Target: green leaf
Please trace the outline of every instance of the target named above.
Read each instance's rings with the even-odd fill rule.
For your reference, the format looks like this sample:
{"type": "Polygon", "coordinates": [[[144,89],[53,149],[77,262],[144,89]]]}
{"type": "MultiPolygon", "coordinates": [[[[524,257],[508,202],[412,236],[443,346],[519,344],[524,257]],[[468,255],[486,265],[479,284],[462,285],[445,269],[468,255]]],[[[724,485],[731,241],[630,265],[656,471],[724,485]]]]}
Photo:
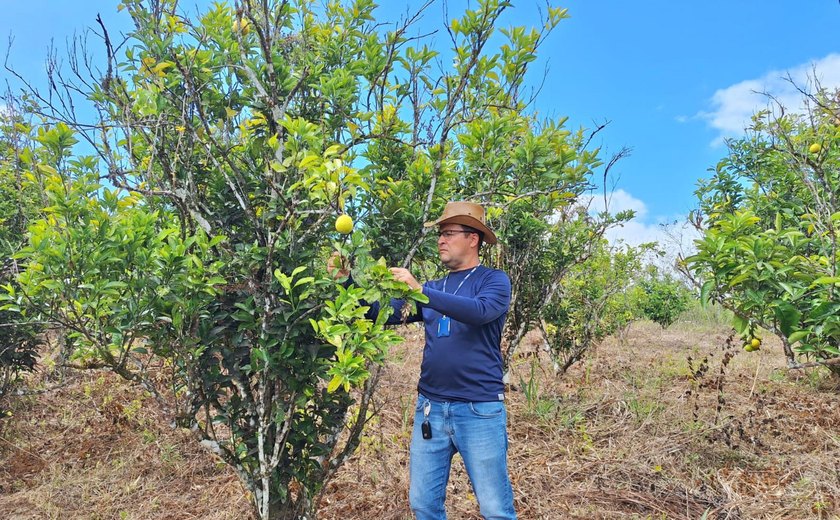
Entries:
{"type": "Polygon", "coordinates": [[[313,155],[308,155],[302,159],[298,165],[298,169],[305,169],[309,166],[319,161],[320,157],[313,155]]]}
{"type": "Polygon", "coordinates": [[[332,393],[336,391],[343,383],[343,378],[338,375],[334,375],[327,387],[327,392],[332,393]]]}
{"type": "Polygon", "coordinates": [[[780,302],[773,310],[781,332],[787,336],[791,335],[799,324],[801,317],[801,312],[788,302],[780,302]]]}
{"type": "Polygon", "coordinates": [[[331,156],[339,155],[343,147],[343,146],[338,144],[334,144],[327,148],[324,153],[323,156],[326,158],[333,157],[331,156]]]}
{"type": "Polygon", "coordinates": [[[733,327],[739,335],[745,335],[749,330],[750,326],[750,322],[749,320],[738,315],[733,315],[733,327]]]}
{"type": "Polygon", "coordinates": [[[800,330],[794,332],[788,336],[788,340],[792,345],[810,335],[810,330],[800,330]]]}
{"type": "Polygon", "coordinates": [[[714,280],[709,280],[702,285],[701,290],[700,299],[701,303],[705,308],[710,302],[710,297],[711,293],[715,286],[714,280]]]}
{"type": "Polygon", "coordinates": [[[840,277],[825,276],[817,278],[813,281],[812,285],[832,285],[840,282],[840,277]]]}
{"type": "Polygon", "coordinates": [[[734,287],[746,280],[752,275],[752,272],[748,271],[736,276],[728,282],[729,287],[734,287]]]}
{"type": "Polygon", "coordinates": [[[294,287],[297,287],[301,285],[308,284],[314,282],[314,277],[309,276],[311,277],[306,277],[300,278],[296,283],[295,281],[294,287]]]}

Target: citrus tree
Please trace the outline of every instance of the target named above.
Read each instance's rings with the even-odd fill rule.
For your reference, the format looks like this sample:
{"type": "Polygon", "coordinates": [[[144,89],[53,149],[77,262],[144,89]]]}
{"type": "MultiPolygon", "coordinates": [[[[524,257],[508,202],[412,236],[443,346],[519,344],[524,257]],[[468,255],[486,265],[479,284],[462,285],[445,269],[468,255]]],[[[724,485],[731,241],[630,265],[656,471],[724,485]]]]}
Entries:
{"type": "Polygon", "coordinates": [[[451,48],[439,51],[407,33],[416,16],[385,28],[377,22],[373,2],[241,1],[232,6],[219,3],[192,17],[178,10],[175,0],[130,0],[120,4],[135,24],[126,41],[113,41],[105,26],[100,28],[107,57],[95,73],[73,68],[68,77],[54,70],[52,97],[40,96],[48,122],[28,169],[51,203],[31,231],[30,245],[21,258],[29,265],[9,305],[75,327],[76,358],[81,366],[107,366],[136,381],[147,381],[157,359],[170,372],[171,396],[182,423],[196,429],[203,442],[234,468],[252,496],[259,518],[312,518],[323,486],[358,445],[386,350],[400,338],[385,326],[386,314],[365,320],[366,302],[397,296],[420,301],[424,297],[393,281],[386,266],[401,264],[435,275],[437,254],[424,222],[437,215],[448,200],[469,199],[486,204],[490,222],[506,245],[486,251],[483,261],[510,272],[514,293],[507,334],[507,358],[560,292],[558,279],[598,248],[604,229],[630,216],[591,215],[580,204],[602,162],[584,130],[572,131],[533,112],[524,79],[541,43],[566,15],[565,10],[549,7],[542,28],[496,28],[511,2],[484,0],[446,24],[451,48]],[[353,283],[347,287],[324,267],[335,250],[352,262],[353,283]],[[83,91],[99,117],[86,125],[65,97],[83,91]],[[90,145],[93,156],[74,156],[69,150],[76,138],[90,145]],[[70,252],[83,266],[59,263],[70,252]]]}
{"type": "Polygon", "coordinates": [[[604,338],[624,328],[642,316],[637,280],[643,269],[643,258],[652,245],[636,247],[627,246],[613,247],[604,239],[600,239],[584,261],[571,267],[561,279],[559,285],[559,297],[548,306],[539,324],[539,330],[554,364],[555,371],[561,374],[566,372],[573,364],[583,359],[587,352],[598,345],[604,338]]]}
{"type": "Polygon", "coordinates": [[[644,269],[641,274],[636,275],[636,300],[640,317],[643,317],[660,325],[663,329],[667,328],[677,320],[681,314],[687,310],[691,301],[694,297],[689,288],[684,282],[676,278],[672,272],[665,271],[655,265],[649,264],[644,269]]]}
{"type": "MultiPolygon", "coordinates": [[[[32,142],[21,154],[22,186],[42,194],[45,203],[34,208],[36,212],[28,228],[28,243],[13,256],[25,268],[6,290],[7,310],[45,319],[64,330],[69,348],[62,354],[72,366],[87,368],[107,367],[127,379],[144,384],[148,390],[157,393],[156,387],[148,378],[145,342],[165,323],[184,328],[177,310],[165,307],[169,294],[177,295],[175,301],[186,306],[192,298],[197,309],[205,306],[215,295],[214,286],[225,282],[218,274],[219,262],[209,262],[209,250],[221,241],[220,237],[210,240],[201,230],[186,237],[176,220],[164,211],[150,209],[141,195],[102,186],[96,156],[72,156],[72,150],[77,138],[67,125],[59,123],[53,126],[39,126],[32,142]]],[[[155,352],[162,353],[162,344],[154,343],[155,352]]]]}
{"type": "Polygon", "coordinates": [[[814,93],[803,92],[804,112],[793,112],[778,104],[756,115],[746,137],[728,142],[729,152],[718,164],[711,178],[702,182],[697,192],[699,207],[692,219],[703,235],[696,243],[698,253],[686,259],[685,269],[695,280],[705,300],[717,301],[734,312],[736,329],[742,336],[749,351],[760,347],[759,329],[767,330],[780,337],[789,367],[801,366],[799,356],[839,371],[840,324],[836,294],[839,282],[837,254],[838,242],[840,167],[840,93],[819,89],[814,93]]]}
{"type": "MultiPolygon", "coordinates": [[[[31,140],[31,126],[24,116],[26,109],[22,101],[11,97],[4,100],[4,109],[0,110],[0,285],[12,287],[16,285],[15,278],[20,268],[13,256],[25,245],[27,225],[36,216],[39,205],[38,191],[27,186],[24,177],[25,148],[31,140]]],[[[0,420],[6,415],[4,398],[23,373],[34,371],[41,341],[39,334],[42,326],[22,319],[16,312],[9,310],[0,310],[0,420]]]]}
{"type": "MultiPolygon", "coordinates": [[[[112,42],[105,31],[106,75],[89,84],[87,78],[55,76],[56,97],[83,90],[101,118],[90,126],[45,97],[45,118],[27,162],[28,182],[40,189],[48,203],[30,230],[30,244],[19,256],[27,270],[19,276],[20,288],[10,288],[6,308],[61,324],[70,331],[75,367],[106,367],[155,391],[160,378],[170,384],[169,400],[180,424],[194,428],[203,443],[231,465],[253,497],[255,510],[260,518],[296,518],[312,515],[318,491],[358,444],[375,380],[370,370],[399,338],[383,326],[387,315],[366,321],[362,302],[411,293],[392,281],[384,263],[371,261],[361,235],[337,235],[333,221],[353,192],[366,184],[345,159],[347,149],[337,139],[345,123],[332,121],[323,106],[331,98],[329,81],[355,92],[359,75],[371,73],[360,60],[363,44],[380,42],[371,25],[371,3],[359,2],[351,9],[336,5],[316,14],[309,3],[274,2],[234,7],[217,4],[194,21],[176,12],[175,2],[123,3],[136,25],[127,42],[112,42]],[[328,252],[338,247],[352,251],[356,259],[355,285],[346,289],[324,269],[328,252]],[[332,38],[343,22],[356,49],[351,52],[332,38]],[[91,156],[72,152],[80,137],[94,150],[91,156]],[[123,44],[124,56],[116,57],[114,49],[123,44]]],[[[335,111],[355,110],[353,93],[337,95],[335,111]]]]}

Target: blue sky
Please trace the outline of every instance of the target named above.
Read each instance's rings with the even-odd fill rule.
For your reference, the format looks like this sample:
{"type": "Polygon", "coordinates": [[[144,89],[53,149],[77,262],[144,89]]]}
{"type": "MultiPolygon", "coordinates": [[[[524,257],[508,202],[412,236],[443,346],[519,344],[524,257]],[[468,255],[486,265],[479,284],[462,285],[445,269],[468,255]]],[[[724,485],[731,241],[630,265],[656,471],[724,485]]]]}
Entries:
{"type": "MultiPolygon", "coordinates": [[[[536,105],[542,116],[569,117],[571,127],[591,127],[609,120],[611,124],[595,139],[607,155],[627,146],[633,153],[614,168],[618,176],[611,209],[636,209],[638,219],[615,234],[633,242],[659,238],[658,223],[684,218],[693,207],[696,183],[726,153],[722,138],[738,135],[750,114],[767,103],[753,91],[767,90],[794,105],[799,100],[782,78],[789,74],[803,86],[814,69],[825,86],[840,86],[840,4],[835,0],[709,0],[700,3],[665,0],[624,1],[620,0],[570,0],[553,4],[569,8],[570,19],[564,20],[545,43],[531,80],[536,84],[546,64],[549,71],[536,105]]],[[[72,34],[94,26],[96,14],[100,12],[112,33],[127,29],[127,15],[116,12],[116,0],[0,0],[0,36],[14,38],[8,62],[24,75],[43,85],[45,56],[51,39],[61,49],[72,34]]],[[[501,25],[533,25],[537,20],[537,10],[544,2],[516,1],[501,25]]],[[[380,1],[380,20],[393,20],[420,1],[380,1]]],[[[430,7],[424,16],[423,27],[439,27],[444,19],[441,1],[430,7]]],[[[449,18],[455,17],[468,0],[449,0],[449,18]]],[[[433,37],[439,46],[447,45],[445,34],[433,37]]],[[[196,2],[182,1],[180,5],[191,8],[196,2]]]]}

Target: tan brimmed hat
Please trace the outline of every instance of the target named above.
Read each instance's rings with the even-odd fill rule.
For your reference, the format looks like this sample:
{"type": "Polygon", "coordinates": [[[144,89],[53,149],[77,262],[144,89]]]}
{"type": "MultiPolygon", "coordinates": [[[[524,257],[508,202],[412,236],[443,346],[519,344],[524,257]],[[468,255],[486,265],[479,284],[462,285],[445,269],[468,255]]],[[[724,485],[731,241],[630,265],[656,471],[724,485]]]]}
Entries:
{"type": "Polygon", "coordinates": [[[441,216],[437,220],[430,222],[426,222],[423,226],[428,227],[450,223],[459,224],[473,228],[481,232],[486,243],[492,245],[497,243],[497,239],[493,231],[488,228],[485,223],[485,210],[480,204],[463,201],[456,201],[447,203],[441,216]]]}

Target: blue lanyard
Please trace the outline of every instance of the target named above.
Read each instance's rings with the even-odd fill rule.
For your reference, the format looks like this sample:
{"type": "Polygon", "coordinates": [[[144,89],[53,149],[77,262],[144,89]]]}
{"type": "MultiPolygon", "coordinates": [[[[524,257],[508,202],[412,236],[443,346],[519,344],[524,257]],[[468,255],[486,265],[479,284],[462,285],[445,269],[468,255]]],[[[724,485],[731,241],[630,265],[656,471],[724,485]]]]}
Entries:
{"type": "MultiPolygon", "coordinates": [[[[448,337],[450,334],[450,318],[443,313],[438,321],[438,326],[437,337],[448,337]]],[[[460,289],[466,281],[480,265],[480,264],[472,269],[464,278],[452,294],[455,295],[460,289]]],[[[443,282],[443,292],[446,293],[446,286],[449,275],[448,273],[443,282]]]]}

